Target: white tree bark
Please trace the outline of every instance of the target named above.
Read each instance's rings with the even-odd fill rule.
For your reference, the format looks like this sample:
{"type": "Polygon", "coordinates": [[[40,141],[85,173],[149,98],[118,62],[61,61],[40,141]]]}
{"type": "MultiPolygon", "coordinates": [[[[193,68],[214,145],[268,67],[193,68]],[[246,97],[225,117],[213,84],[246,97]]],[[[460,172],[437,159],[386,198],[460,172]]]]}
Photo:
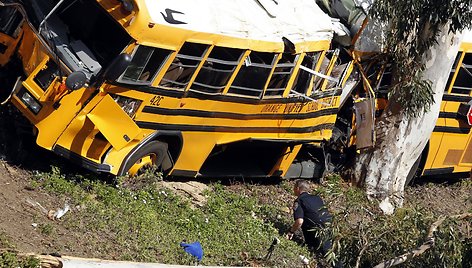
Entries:
{"type": "Polygon", "coordinates": [[[449,26],[445,26],[438,38],[438,43],[429,50],[423,58],[427,68],[423,73],[423,78],[431,81],[434,94],[434,102],[429,111],[418,118],[408,119],[401,111],[400,107],[390,106],[376,122],[376,143],[375,147],[361,153],[357,159],[354,174],[358,181],[364,181],[368,198],[380,200],[380,208],[387,214],[392,214],[395,208],[403,205],[405,183],[409,172],[415,162],[419,158],[429,139],[434,128],[438,116],[443,95],[450,71],[459,47],[461,37],[448,33],[449,26]]]}

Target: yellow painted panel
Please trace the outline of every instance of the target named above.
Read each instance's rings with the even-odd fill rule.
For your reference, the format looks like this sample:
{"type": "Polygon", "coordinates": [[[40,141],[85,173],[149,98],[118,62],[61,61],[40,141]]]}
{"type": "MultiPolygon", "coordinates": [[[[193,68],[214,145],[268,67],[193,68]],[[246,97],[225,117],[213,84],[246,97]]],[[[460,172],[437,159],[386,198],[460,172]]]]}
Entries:
{"type": "Polygon", "coordinates": [[[174,169],[178,170],[199,171],[204,162],[214,147],[215,145],[215,140],[218,139],[218,133],[211,135],[205,132],[183,132],[183,147],[179,158],[175,164],[174,169]]]}
{"type": "Polygon", "coordinates": [[[303,145],[297,145],[293,147],[288,147],[284,153],[284,156],[280,158],[278,162],[274,167],[270,174],[270,175],[274,175],[274,173],[280,170],[282,172],[281,176],[284,177],[287,172],[290,166],[293,162],[296,156],[300,150],[302,146],[303,145]]]}
{"type": "Polygon", "coordinates": [[[469,139],[465,150],[462,156],[460,163],[461,166],[468,166],[472,167],[472,135],[470,132],[469,134],[469,139]]]}
{"type": "Polygon", "coordinates": [[[463,155],[463,150],[459,150],[461,149],[457,150],[448,150],[445,157],[443,164],[444,165],[457,165],[460,161],[462,153],[463,155]]]}
{"type": "Polygon", "coordinates": [[[94,124],[112,145],[117,151],[124,147],[140,133],[140,129],[134,122],[121,108],[108,94],[102,100],[87,116],[94,124]]]}
{"type": "MultiPolygon", "coordinates": [[[[430,169],[435,167],[435,165],[434,165],[436,157],[438,154],[440,147],[444,134],[441,132],[433,132],[430,138],[430,145],[424,169],[430,169]]],[[[438,120],[442,121],[445,119],[439,118],[438,120]]],[[[443,165],[438,165],[441,166],[443,165]]]]}

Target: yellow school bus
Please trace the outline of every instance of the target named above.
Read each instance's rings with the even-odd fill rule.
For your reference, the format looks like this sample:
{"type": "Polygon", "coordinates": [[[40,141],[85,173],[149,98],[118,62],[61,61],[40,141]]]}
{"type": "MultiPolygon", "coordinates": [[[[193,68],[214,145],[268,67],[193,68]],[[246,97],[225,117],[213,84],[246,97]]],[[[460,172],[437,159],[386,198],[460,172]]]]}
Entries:
{"type": "Polygon", "coordinates": [[[437,122],[428,144],[423,153],[423,157],[418,164],[421,169],[419,171],[424,176],[440,176],[442,175],[462,177],[469,177],[472,167],[472,108],[472,37],[470,33],[466,33],[464,41],[462,42],[457,56],[451,71],[441,104],[441,108],[437,122]]]}
{"type": "Polygon", "coordinates": [[[331,46],[331,20],[311,1],[266,4],[253,0],[225,1],[85,0],[1,0],[0,7],[0,91],[6,102],[11,102],[32,125],[37,144],[90,170],[118,175],[137,174],[146,166],[154,165],[173,176],[284,176],[303,144],[319,142],[330,138],[338,110],[342,88],[354,66],[342,51],[331,46]]]}

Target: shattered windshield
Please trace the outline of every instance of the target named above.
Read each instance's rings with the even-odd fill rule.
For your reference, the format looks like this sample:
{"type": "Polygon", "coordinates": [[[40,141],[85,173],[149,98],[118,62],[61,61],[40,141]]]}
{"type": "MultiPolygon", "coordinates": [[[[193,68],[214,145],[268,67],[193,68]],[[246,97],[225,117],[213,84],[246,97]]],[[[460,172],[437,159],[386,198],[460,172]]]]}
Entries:
{"type": "Polygon", "coordinates": [[[131,38],[123,28],[94,0],[23,0],[24,6],[28,14],[28,18],[45,39],[46,38],[54,50],[65,64],[73,71],[83,70],[89,78],[99,72],[102,68],[107,67],[110,62],[129,44],[131,38]],[[54,12],[45,22],[41,24],[44,19],[57,4],[58,6],[54,12]]]}

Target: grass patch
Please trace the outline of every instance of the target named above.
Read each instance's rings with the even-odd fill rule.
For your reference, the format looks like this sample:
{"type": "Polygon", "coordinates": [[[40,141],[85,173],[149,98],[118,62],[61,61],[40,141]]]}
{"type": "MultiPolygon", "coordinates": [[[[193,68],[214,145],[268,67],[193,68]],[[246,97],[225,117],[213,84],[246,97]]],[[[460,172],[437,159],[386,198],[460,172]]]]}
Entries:
{"type": "Polygon", "coordinates": [[[51,224],[47,223],[45,224],[40,224],[39,227],[40,232],[45,235],[51,235],[54,231],[54,226],[51,224]]]}
{"type": "Polygon", "coordinates": [[[185,254],[178,244],[185,240],[189,242],[198,241],[202,244],[204,255],[201,265],[224,265],[239,266],[256,265],[286,267],[293,267],[294,263],[300,263],[299,254],[308,255],[306,250],[295,243],[282,238],[271,220],[278,209],[268,204],[260,204],[257,198],[226,191],[219,183],[211,185],[211,191],[206,192],[207,202],[203,207],[193,209],[188,201],[159,186],[158,180],[135,189],[113,186],[94,179],[81,176],[66,177],[55,167],[52,172],[36,176],[36,181],[42,188],[70,199],[75,207],[80,206],[80,211],[76,210],[63,218],[63,223],[70,229],[84,234],[84,243],[89,240],[103,245],[90,245],[100,250],[99,255],[112,256],[116,259],[149,262],[160,262],[170,264],[192,264],[194,260],[185,254]],[[264,257],[275,236],[281,240],[270,260],[266,261],[264,257]],[[102,240],[98,243],[95,236],[99,236],[102,240]]]}
{"type": "MultiPolygon", "coordinates": [[[[80,242],[95,253],[92,257],[173,264],[192,264],[196,261],[183,252],[179,245],[184,239],[188,242],[199,241],[204,249],[203,265],[255,266],[278,267],[301,267],[299,255],[310,256],[307,250],[294,242],[285,240],[282,236],[292,222],[290,207],[294,198],[291,194],[294,182],[284,181],[279,185],[265,185],[243,184],[238,187],[225,187],[218,183],[210,185],[210,190],[206,192],[207,202],[203,207],[193,208],[187,200],[162,187],[159,178],[151,179],[148,184],[141,181],[137,185],[122,187],[114,186],[89,177],[61,174],[59,169],[53,168],[52,172],[38,175],[35,180],[35,186],[58,194],[64,199],[68,199],[74,210],[60,220],[68,229],[83,236],[80,242]],[[274,237],[281,240],[270,260],[263,260],[274,237]]],[[[336,239],[330,258],[342,260],[346,267],[354,267],[359,257],[360,267],[370,267],[404,253],[422,244],[430,226],[444,212],[412,196],[408,196],[408,204],[391,216],[383,216],[376,203],[368,201],[363,190],[349,186],[336,175],[330,175],[324,179],[323,185],[317,185],[313,191],[322,197],[335,218],[331,229],[324,231],[336,239]]],[[[436,233],[436,245],[420,256],[406,263],[401,267],[472,267],[471,220],[445,220],[436,233]]],[[[444,189],[427,185],[409,192],[423,193],[427,196],[438,191],[445,196],[457,193],[461,195],[460,202],[470,202],[471,182],[464,182],[444,189]]]]}
{"type": "Polygon", "coordinates": [[[40,268],[40,261],[32,256],[18,256],[14,251],[15,247],[9,240],[4,233],[0,233],[0,268],[20,267],[21,268],[40,268]],[[4,249],[10,249],[8,250],[2,250],[4,249]]]}
{"type": "Polygon", "coordinates": [[[14,245],[12,244],[11,243],[4,233],[0,232],[0,248],[14,248],[14,245]]]}
{"type": "Polygon", "coordinates": [[[20,256],[12,252],[4,252],[0,253],[0,267],[11,268],[9,267],[30,268],[39,268],[40,266],[40,261],[37,259],[31,256],[26,257],[20,256]]]}

